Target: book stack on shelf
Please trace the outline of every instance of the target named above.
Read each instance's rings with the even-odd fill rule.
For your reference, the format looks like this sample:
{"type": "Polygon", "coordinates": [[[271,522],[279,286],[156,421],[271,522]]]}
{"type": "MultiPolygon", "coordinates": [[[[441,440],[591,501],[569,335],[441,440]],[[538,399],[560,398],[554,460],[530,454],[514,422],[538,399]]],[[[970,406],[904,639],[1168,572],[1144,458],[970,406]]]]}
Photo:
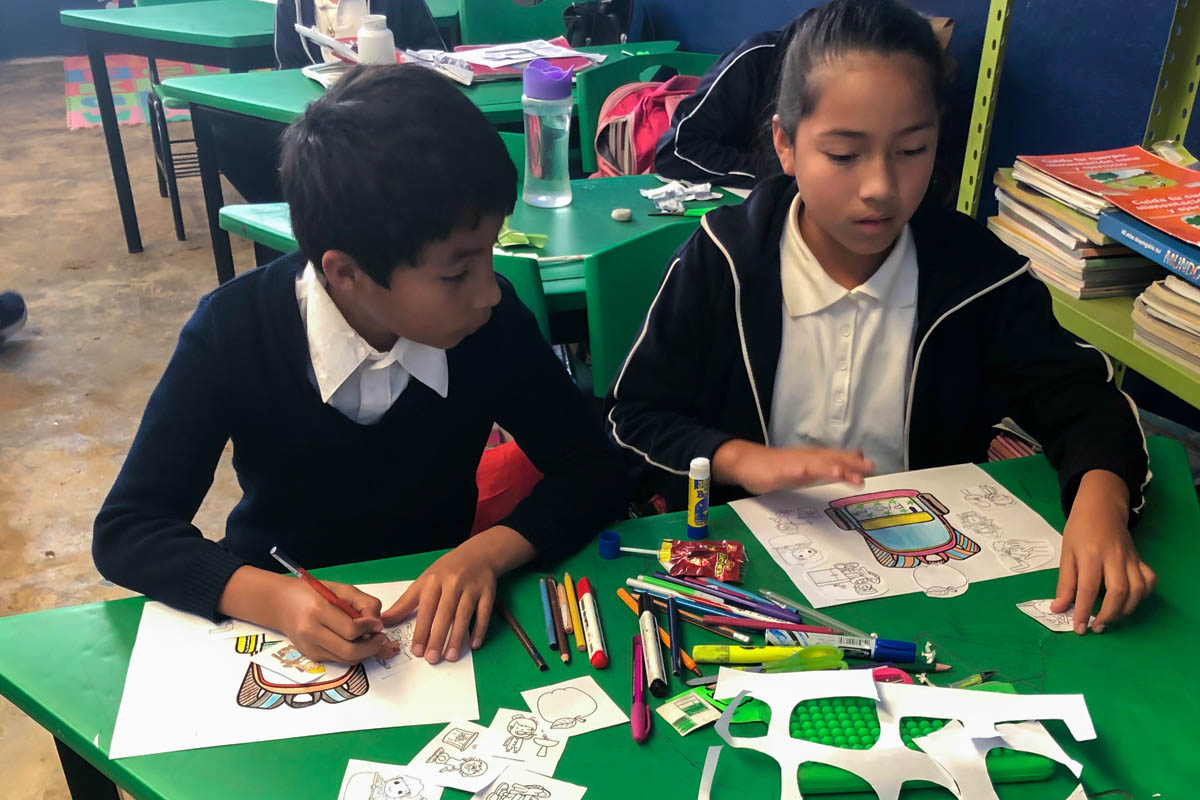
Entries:
{"type": "Polygon", "coordinates": [[[1079,299],[1136,294],[1162,275],[1162,269],[1098,227],[1101,213],[1115,209],[1111,194],[1141,191],[1143,186],[1157,186],[1158,174],[1145,167],[1163,165],[1174,174],[1184,173],[1200,181],[1200,174],[1175,166],[1140,148],[1125,148],[1121,150],[1054,156],[1020,156],[1012,169],[998,169],[994,180],[999,213],[988,220],[989,227],[1007,244],[1029,259],[1032,272],[1045,282],[1079,299]]]}
{"type": "Polygon", "coordinates": [[[1200,287],[1171,274],[1165,280],[1154,283],[1135,299],[1132,315],[1134,339],[1145,346],[1195,371],[1200,372],[1200,287]]]}

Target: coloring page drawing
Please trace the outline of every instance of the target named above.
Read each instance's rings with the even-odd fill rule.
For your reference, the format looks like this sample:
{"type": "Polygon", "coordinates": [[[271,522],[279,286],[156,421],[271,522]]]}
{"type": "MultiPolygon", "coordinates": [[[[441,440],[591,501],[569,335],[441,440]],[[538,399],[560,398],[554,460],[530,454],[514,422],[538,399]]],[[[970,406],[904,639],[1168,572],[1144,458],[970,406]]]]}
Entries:
{"type": "Polygon", "coordinates": [[[973,582],[1057,567],[1062,537],[1044,520],[974,465],[962,465],[868,478],[862,487],[832,484],[735,501],[730,505],[815,608],[919,591],[931,597],[952,597],[967,591],[973,582]]]}
{"type": "MultiPolygon", "coordinates": [[[[1050,630],[1056,632],[1068,632],[1073,630],[1073,608],[1060,613],[1051,613],[1050,608],[1054,598],[1049,599],[1031,600],[1015,605],[1018,609],[1050,630]]],[[[1089,620],[1089,624],[1096,617],[1092,616],[1089,620]]]]}
{"type": "Polygon", "coordinates": [[[522,698],[539,720],[547,726],[551,735],[567,737],[627,722],[628,717],[599,686],[591,676],[585,676],[557,684],[521,692],[522,698]]]}
{"type": "Polygon", "coordinates": [[[488,746],[487,729],[475,723],[459,719],[452,722],[444,728],[425,745],[410,762],[409,768],[412,773],[427,780],[429,784],[444,786],[470,792],[476,792],[492,783],[504,769],[507,763],[495,757],[488,746]]]}
{"type": "Polygon", "coordinates": [[[580,800],[586,792],[586,787],[579,786],[539,775],[517,767],[510,767],[493,783],[476,793],[470,800],[580,800]]]}
{"type": "Polygon", "coordinates": [[[488,730],[488,741],[483,747],[507,762],[520,764],[530,771],[547,776],[552,776],[562,755],[568,737],[566,733],[552,729],[550,725],[533,712],[500,708],[497,712],[488,730]]]}
{"type": "Polygon", "coordinates": [[[350,759],[347,766],[338,800],[440,800],[443,788],[431,784],[404,766],[350,759]]]}

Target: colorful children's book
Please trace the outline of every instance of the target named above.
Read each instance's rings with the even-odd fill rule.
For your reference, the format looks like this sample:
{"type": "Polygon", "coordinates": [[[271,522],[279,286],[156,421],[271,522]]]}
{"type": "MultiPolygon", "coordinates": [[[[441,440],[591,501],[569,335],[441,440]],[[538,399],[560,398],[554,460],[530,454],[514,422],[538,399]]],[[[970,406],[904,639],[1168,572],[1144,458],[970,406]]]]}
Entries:
{"type": "Polygon", "coordinates": [[[1095,245],[1111,245],[1115,241],[1098,230],[1096,220],[1038,191],[1033,190],[1018,182],[1013,176],[1013,168],[999,168],[994,177],[994,183],[997,189],[1001,190],[1013,200],[1036,211],[1043,216],[1053,220],[1061,227],[1080,235],[1095,245]]]}
{"type": "Polygon", "coordinates": [[[1133,251],[1163,266],[1194,284],[1200,285],[1200,247],[1190,244],[1122,211],[1113,211],[1100,214],[1098,225],[1101,231],[1130,247],[1133,251]]]}

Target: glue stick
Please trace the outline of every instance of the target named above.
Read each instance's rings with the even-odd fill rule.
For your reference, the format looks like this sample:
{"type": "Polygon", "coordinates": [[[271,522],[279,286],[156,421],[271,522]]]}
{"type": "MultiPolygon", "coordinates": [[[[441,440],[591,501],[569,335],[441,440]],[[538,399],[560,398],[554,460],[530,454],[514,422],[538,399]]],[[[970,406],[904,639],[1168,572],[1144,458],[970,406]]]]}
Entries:
{"type": "Polygon", "coordinates": [[[710,462],[708,458],[696,457],[690,463],[688,483],[687,535],[689,539],[703,539],[708,537],[708,514],[710,483],[710,462]]]}

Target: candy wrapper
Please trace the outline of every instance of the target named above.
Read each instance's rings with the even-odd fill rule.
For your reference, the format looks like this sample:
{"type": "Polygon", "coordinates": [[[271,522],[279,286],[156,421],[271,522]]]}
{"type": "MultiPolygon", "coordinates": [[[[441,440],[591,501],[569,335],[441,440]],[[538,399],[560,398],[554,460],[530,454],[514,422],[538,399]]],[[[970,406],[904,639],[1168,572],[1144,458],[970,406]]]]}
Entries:
{"type": "Polygon", "coordinates": [[[661,541],[658,559],[671,576],[707,577],[726,582],[740,582],[742,565],[745,560],[744,546],[739,542],[724,540],[668,540],[661,541]]]}

